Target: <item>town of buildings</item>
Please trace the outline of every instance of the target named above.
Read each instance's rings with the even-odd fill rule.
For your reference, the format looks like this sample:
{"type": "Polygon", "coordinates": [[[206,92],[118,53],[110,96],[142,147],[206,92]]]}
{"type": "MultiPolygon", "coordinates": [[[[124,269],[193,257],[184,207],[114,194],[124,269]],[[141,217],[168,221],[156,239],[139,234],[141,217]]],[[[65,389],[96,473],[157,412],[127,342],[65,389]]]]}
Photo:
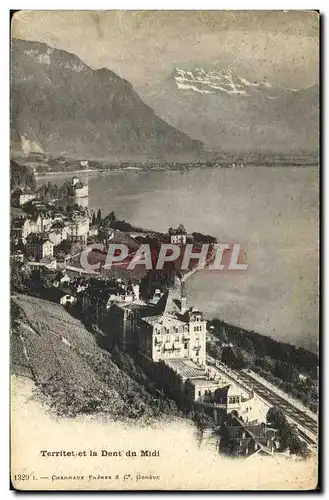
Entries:
{"type": "MultiPolygon", "coordinates": [[[[54,204],[39,199],[36,193],[27,192],[22,188],[18,188],[11,195],[11,206],[20,209],[20,213],[12,218],[11,229],[12,258],[20,258],[22,252],[30,262],[37,262],[41,266],[43,262],[47,263],[47,259],[54,261],[54,248],[58,247],[65,240],[74,244],[86,245],[89,233],[90,223],[90,218],[88,212],[78,207],[73,207],[71,211],[62,211],[56,208],[54,204]]],[[[73,178],[71,187],[79,191],[80,182],[73,178]]],[[[83,185],[82,190],[87,186],[83,185]]]]}

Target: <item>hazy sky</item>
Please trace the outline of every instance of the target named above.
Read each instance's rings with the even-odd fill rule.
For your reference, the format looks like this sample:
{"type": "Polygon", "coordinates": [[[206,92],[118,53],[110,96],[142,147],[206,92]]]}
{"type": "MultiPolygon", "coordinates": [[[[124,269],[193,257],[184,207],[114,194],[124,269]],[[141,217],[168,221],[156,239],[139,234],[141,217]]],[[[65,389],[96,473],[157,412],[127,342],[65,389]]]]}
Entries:
{"type": "Polygon", "coordinates": [[[298,88],[306,88],[318,82],[318,40],[319,18],[317,13],[298,11],[22,11],[15,14],[12,26],[12,36],[29,40],[43,41],[52,46],[72,52],[93,68],[108,67],[137,87],[155,83],[164,79],[175,66],[193,61],[217,61],[253,81],[266,79],[272,82],[298,88]]]}

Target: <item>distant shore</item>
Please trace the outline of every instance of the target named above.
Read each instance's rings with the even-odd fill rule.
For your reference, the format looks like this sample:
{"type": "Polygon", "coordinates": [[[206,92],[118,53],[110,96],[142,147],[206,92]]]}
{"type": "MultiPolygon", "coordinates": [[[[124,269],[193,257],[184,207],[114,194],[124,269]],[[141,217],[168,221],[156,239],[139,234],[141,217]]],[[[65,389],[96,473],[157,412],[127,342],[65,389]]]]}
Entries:
{"type": "Polygon", "coordinates": [[[102,172],[105,170],[85,169],[81,169],[79,170],[65,171],[63,170],[59,171],[43,172],[39,172],[41,173],[35,172],[34,175],[38,178],[44,178],[57,175],[69,176],[72,175],[88,173],[88,174],[93,173],[97,173],[102,172]]]}
{"type": "Polygon", "coordinates": [[[205,170],[222,170],[226,169],[239,170],[250,167],[267,168],[304,168],[318,166],[318,163],[310,163],[306,164],[296,163],[275,163],[273,164],[265,164],[261,165],[249,164],[241,166],[224,165],[202,166],[204,167],[191,166],[184,168],[160,167],[149,168],[149,169],[141,167],[115,168],[93,169],[83,169],[67,171],[64,170],[47,172],[35,172],[34,174],[37,179],[47,178],[56,176],[69,177],[73,175],[81,175],[85,174],[89,175],[108,174],[136,173],[165,172],[185,172],[196,169],[205,170]]]}

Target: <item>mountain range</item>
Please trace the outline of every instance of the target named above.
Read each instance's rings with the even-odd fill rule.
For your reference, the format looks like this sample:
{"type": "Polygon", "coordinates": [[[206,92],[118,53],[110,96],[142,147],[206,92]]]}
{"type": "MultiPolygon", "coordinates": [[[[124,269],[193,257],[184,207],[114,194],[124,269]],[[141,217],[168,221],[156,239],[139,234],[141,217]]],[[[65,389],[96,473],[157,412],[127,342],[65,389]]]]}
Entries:
{"type": "Polygon", "coordinates": [[[251,81],[218,63],[192,65],[187,63],[184,67],[177,67],[161,82],[146,86],[140,86],[135,90],[131,84],[107,68],[94,70],[81,61],[76,55],[50,47],[44,43],[13,39],[11,55],[11,143],[13,152],[42,152],[57,156],[97,159],[124,158],[184,159],[199,157],[204,148],[213,151],[269,151],[283,153],[317,152],[319,140],[319,90],[317,85],[307,89],[293,89],[266,81],[251,81]]]}
{"type": "Polygon", "coordinates": [[[108,69],[94,70],[85,64],[75,55],[62,50],[54,49],[43,43],[13,39],[11,50],[11,142],[12,152],[44,152],[54,156],[65,155],[75,158],[117,158],[143,156],[154,158],[198,156],[204,147],[200,141],[194,140],[157,116],[151,108],[142,101],[130,83],[108,69]]]}
{"type": "Polygon", "coordinates": [[[318,150],[319,134],[319,90],[317,85],[307,89],[292,89],[285,86],[275,85],[267,81],[249,81],[241,75],[236,74],[226,67],[213,63],[213,65],[177,67],[161,82],[147,87],[142,86],[137,89],[143,100],[153,108],[158,115],[173,126],[202,141],[207,148],[214,150],[254,150],[261,151],[267,150],[284,153],[307,151],[313,152],[318,150]]]}

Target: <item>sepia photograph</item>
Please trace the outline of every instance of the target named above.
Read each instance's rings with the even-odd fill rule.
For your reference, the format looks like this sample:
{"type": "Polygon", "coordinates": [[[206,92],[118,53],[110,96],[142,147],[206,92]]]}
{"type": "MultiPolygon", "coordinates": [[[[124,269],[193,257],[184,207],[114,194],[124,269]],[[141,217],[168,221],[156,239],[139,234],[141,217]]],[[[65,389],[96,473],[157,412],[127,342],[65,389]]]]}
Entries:
{"type": "Polygon", "coordinates": [[[10,41],[10,436],[10,487],[17,491],[311,491],[318,490],[319,338],[320,12],[310,10],[11,10],[10,41]]]}

